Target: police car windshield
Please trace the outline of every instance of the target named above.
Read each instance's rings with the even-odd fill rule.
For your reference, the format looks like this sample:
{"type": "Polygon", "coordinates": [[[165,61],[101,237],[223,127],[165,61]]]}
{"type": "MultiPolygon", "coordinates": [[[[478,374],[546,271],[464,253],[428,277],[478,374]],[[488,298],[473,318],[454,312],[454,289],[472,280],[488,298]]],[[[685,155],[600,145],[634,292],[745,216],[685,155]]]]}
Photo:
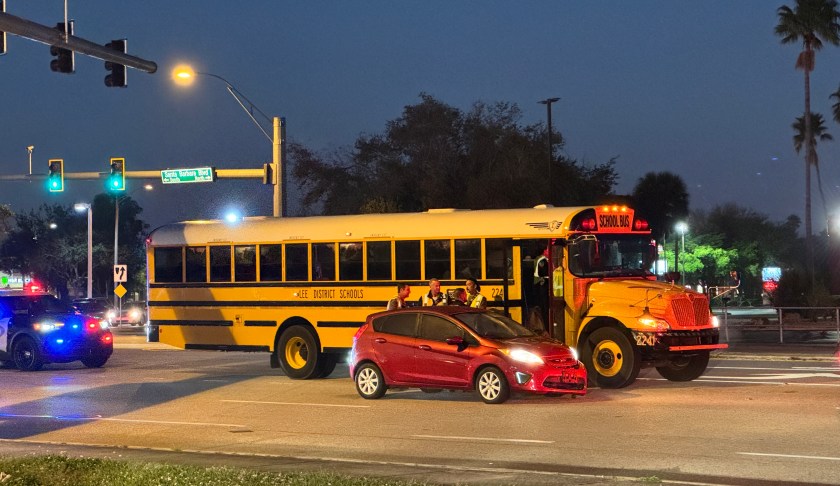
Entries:
{"type": "Polygon", "coordinates": [[[635,277],[652,275],[651,270],[655,261],[655,246],[650,237],[643,235],[602,235],[595,237],[591,235],[584,237],[570,240],[569,247],[569,271],[577,277],[635,277]]]}
{"type": "Polygon", "coordinates": [[[72,307],[51,295],[33,295],[31,296],[18,296],[10,297],[7,303],[13,313],[18,314],[22,313],[31,315],[46,314],[71,314],[76,313],[72,307]]]}

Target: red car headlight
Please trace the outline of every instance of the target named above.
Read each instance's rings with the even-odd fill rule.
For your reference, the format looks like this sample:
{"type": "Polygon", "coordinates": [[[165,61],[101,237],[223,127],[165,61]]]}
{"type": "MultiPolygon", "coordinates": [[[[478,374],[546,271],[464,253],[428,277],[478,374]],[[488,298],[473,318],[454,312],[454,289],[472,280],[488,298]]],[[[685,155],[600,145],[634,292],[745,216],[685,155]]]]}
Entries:
{"type": "Polygon", "coordinates": [[[519,362],[530,364],[544,364],[544,360],[539,356],[529,351],[521,349],[501,349],[502,352],[513,360],[519,362]]]}

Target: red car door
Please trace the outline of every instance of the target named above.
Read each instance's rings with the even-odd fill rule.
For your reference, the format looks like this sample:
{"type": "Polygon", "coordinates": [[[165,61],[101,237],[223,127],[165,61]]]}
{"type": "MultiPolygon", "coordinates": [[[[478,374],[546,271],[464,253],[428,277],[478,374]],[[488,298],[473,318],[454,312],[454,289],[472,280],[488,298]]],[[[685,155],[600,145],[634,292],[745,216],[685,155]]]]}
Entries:
{"type": "Polygon", "coordinates": [[[373,323],[374,327],[374,332],[370,342],[376,357],[377,363],[389,383],[398,382],[404,383],[411,381],[414,374],[416,341],[417,319],[417,313],[398,313],[384,316],[373,323]]]}
{"type": "Polygon", "coordinates": [[[421,385],[430,385],[464,387],[469,387],[470,379],[467,373],[468,363],[472,355],[470,348],[464,344],[460,346],[445,343],[446,339],[454,337],[465,338],[466,332],[460,327],[445,317],[431,314],[421,314],[420,324],[416,346],[416,382],[421,385]]]}

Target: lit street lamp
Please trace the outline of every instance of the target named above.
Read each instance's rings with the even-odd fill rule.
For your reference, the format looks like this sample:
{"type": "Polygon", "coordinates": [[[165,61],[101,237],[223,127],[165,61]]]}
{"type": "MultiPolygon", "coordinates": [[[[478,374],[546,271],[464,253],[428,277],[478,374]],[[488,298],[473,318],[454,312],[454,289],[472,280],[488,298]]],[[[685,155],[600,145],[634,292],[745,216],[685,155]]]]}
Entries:
{"type": "Polygon", "coordinates": [[[88,226],[87,257],[87,298],[92,298],[92,228],[92,208],[90,204],[86,203],[76,203],[73,208],[78,212],[82,212],[87,211],[88,226]]]}
{"type": "Polygon", "coordinates": [[[539,101],[537,103],[546,105],[547,111],[547,133],[548,155],[548,167],[549,195],[550,200],[549,203],[553,203],[553,187],[551,173],[552,175],[553,155],[552,130],[552,114],[551,105],[561,99],[557,97],[549,98],[539,101]]]}
{"type": "Polygon", "coordinates": [[[253,122],[272,144],[271,178],[273,185],[273,217],[285,216],[286,197],[282,143],[285,138],[285,121],[278,117],[270,118],[265,114],[226,79],[218,75],[205,72],[196,72],[190,66],[177,66],[173,71],[173,80],[180,85],[189,85],[197,75],[207,76],[218,79],[225,83],[227,90],[242,108],[253,122]],[[255,113],[273,124],[273,136],[270,136],[266,130],[255,117],[255,113]]]}
{"type": "Polygon", "coordinates": [[[28,155],[29,159],[29,174],[31,177],[32,173],[32,154],[34,149],[34,145],[29,145],[31,146],[27,146],[28,155]]]}
{"type": "MultiPolygon", "coordinates": [[[[685,234],[688,229],[688,225],[684,222],[680,222],[676,223],[675,228],[677,232],[681,234],[681,243],[682,248],[681,249],[684,254],[685,250],[685,234]]],[[[676,239],[675,242],[675,269],[680,272],[679,263],[679,252],[676,248],[676,239]]],[[[684,264],[681,274],[681,282],[684,286],[685,282],[685,277],[684,264]]]]}

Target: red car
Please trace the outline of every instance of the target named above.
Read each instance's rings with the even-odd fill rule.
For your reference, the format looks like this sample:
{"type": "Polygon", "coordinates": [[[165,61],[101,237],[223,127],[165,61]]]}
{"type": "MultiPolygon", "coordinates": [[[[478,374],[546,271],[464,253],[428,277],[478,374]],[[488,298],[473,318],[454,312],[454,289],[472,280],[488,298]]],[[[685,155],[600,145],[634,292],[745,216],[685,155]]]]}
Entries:
{"type": "Polygon", "coordinates": [[[492,404],[505,402],[512,392],[585,395],[587,384],[586,370],[574,351],[557,340],[538,336],[515,321],[493,311],[452,306],[403,309],[372,314],[354,336],[349,370],[359,394],[366,399],[381,398],[389,387],[399,388],[418,387],[425,391],[445,389],[477,390],[484,402],[492,404]]]}

